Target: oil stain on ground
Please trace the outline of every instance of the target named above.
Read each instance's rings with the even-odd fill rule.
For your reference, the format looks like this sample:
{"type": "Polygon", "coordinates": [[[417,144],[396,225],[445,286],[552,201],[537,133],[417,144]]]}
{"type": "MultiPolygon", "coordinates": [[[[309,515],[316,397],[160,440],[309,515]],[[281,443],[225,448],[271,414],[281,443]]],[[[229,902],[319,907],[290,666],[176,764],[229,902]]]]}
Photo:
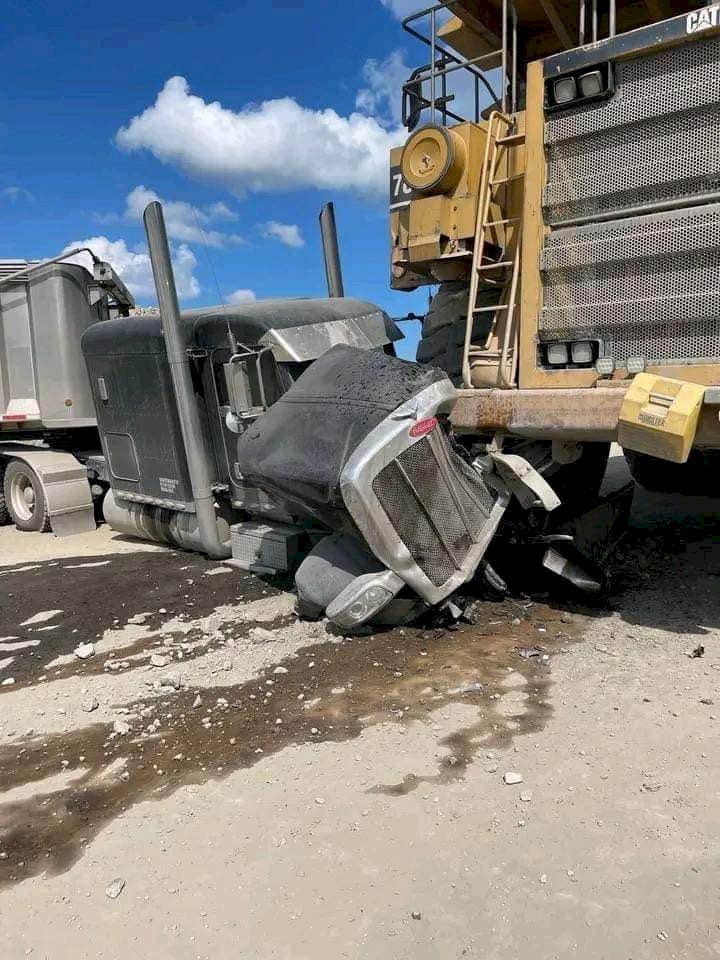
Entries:
{"type": "MultiPolygon", "coordinates": [[[[78,674],[102,673],[108,658],[99,656],[90,662],[73,661],[51,668],[49,676],[45,676],[48,666],[59,657],[69,655],[81,643],[98,641],[107,629],[122,629],[134,614],[147,613],[144,624],[148,631],[161,631],[164,621],[174,618],[197,620],[213,613],[218,606],[255,600],[276,593],[287,584],[282,581],[267,583],[252,575],[234,571],[217,576],[207,574],[218,570],[219,564],[194,554],[168,550],[161,553],[112,554],[90,558],[74,557],[49,562],[0,567],[0,589],[3,599],[0,609],[0,637],[9,636],[18,642],[39,643],[35,648],[29,647],[10,665],[15,687],[0,687],[0,694],[47,679],[61,679],[78,674]],[[45,623],[24,625],[39,610],[57,610],[61,613],[45,623]]],[[[144,638],[113,655],[117,661],[132,656],[151,646],[152,640],[144,638]]],[[[149,658],[141,658],[130,666],[143,666],[149,658]]],[[[189,634],[182,639],[193,640],[195,635],[189,634]]]]}
{"type": "MultiPolygon", "coordinates": [[[[181,786],[220,778],[302,742],[345,741],[359,736],[370,725],[392,722],[405,725],[430,720],[433,712],[454,703],[475,707],[474,721],[440,741],[447,750],[433,779],[441,783],[461,778],[477,751],[507,744],[514,735],[541,730],[553,710],[548,701],[551,656],[582,631],[581,621],[565,626],[558,611],[536,603],[523,610],[510,601],[483,605],[483,624],[451,630],[395,630],[366,637],[325,642],[304,649],[243,684],[192,690],[129,705],[128,732],[120,733],[110,724],[95,724],[63,734],[35,736],[0,748],[0,791],[24,787],[21,798],[0,806],[0,885],[7,885],[46,871],[54,874],[68,868],[103,827],[140,801],[166,798],[181,786]],[[522,676],[524,697],[514,713],[502,708],[509,671],[522,676]],[[42,781],[64,774],[61,788],[43,790],[42,781]]],[[[375,788],[399,796],[423,782],[409,770],[402,782],[375,788]]]]}

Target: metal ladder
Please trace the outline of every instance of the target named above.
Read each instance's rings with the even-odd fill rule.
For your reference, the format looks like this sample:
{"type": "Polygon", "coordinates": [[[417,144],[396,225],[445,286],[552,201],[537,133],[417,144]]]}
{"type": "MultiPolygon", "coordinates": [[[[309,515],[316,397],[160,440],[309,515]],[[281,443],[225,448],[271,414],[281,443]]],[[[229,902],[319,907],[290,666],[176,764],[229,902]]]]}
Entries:
{"type": "MultiPolygon", "coordinates": [[[[521,236],[521,217],[507,217],[491,220],[491,206],[497,189],[522,176],[497,176],[498,164],[507,146],[524,142],[524,134],[515,133],[515,118],[499,111],[493,111],[488,120],[485,154],[478,197],[478,204],[462,364],[463,386],[472,388],[470,359],[498,360],[497,386],[508,388],[514,386],[517,364],[517,350],[516,311],[520,261],[521,236]],[[493,260],[486,253],[489,232],[493,227],[506,226],[517,223],[510,245],[504,248],[500,260],[493,260]],[[472,345],[474,320],[482,313],[492,313],[492,326],[482,347],[472,345]],[[486,306],[476,305],[482,282],[484,289],[495,287],[499,290],[499,302],[486,306]],[[500,318],[504,312],[505,318],[503,342],[500,350],[494,343],[500,318]],[[509,373],[505,371],[512,353],[509,373]]],[[[504,204],[497,203],[502,212],[504,204]]]]}

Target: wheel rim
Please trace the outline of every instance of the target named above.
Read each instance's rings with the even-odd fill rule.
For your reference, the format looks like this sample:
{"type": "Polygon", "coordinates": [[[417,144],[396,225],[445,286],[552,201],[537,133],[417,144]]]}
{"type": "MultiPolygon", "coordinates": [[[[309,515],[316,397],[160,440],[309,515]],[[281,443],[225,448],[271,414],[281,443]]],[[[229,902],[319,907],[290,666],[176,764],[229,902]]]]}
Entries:
{"type": "Polygon", "coordinates": [[[12,476],[9,486],[9,507],[18,519],[28,523],[33,517],[35,505],[35,492],[31,480],[27,475],[18,473],[12,476]]]}

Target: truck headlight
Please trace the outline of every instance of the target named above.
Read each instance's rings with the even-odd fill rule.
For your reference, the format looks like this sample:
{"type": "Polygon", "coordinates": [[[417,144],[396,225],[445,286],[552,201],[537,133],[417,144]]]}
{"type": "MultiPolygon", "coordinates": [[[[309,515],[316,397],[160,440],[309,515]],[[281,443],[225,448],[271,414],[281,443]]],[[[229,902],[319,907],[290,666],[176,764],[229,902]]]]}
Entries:
{"type": "Polygon", "coordinates": [[[580,76],[578,80],[581,96],[586,97],[595,97],[600,95],[603,91],[606,85],[600,70],[594,70],[580,76]]]}
{"type": "Polygon", "coordinates": [[[568,364],[568,348],[566,343],[559,342],[547,344],[547,361],[549,365],[556,366],[563,366],[568,364]]]}
{"type": "Polygon", "coordinates": [[[595,368],[600,376],[611,376],[615,370],[615,360],[611,357],[604,357],[598,359],[595,364],[595,368]]]}
{"type": "Polygon", "coordinates": [[[350,629],[366,622],[389,603],[404,585],[404,581],[390,570],[361,575],[355,578],[326,608],[326,615],[332,622],[344,629],[350,629]]]}
{"type": "Polygon", "coordinates": [[[634,357],[629,357],[627,360],[626,367],[629,374],[636,374],[644,372],[646,368],[646,362],[644,357],[636,356],[634,357]]]}
{"type": "Polygon", "coordinates": [[[589,341],[572,342],[571,347],[572,362],[575,364],[591,364],[593,359],[593,344],[589,341]]]}
{"type": "Polygon", "coordinates": [[[555,102],[557,105],[569,103],[577,97],[577,88],[575,78],[571,76],[565,77],[555,81],[553,88],[553,94],[555,102]]]}

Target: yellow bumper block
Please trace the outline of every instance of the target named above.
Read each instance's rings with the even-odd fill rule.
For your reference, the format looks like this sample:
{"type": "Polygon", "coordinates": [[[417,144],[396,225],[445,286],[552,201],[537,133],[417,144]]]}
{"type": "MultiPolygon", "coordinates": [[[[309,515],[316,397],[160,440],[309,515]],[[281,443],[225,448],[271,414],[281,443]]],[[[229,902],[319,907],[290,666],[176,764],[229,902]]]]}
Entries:
{"type": "Polygon", "coordinates": [[[678,463],[685,463],[692,448],[705,391],[703,385],[641,372],[635,376],[625,395],[619,416],[618,431],[618,443],[630,450],[678,463]]]}

